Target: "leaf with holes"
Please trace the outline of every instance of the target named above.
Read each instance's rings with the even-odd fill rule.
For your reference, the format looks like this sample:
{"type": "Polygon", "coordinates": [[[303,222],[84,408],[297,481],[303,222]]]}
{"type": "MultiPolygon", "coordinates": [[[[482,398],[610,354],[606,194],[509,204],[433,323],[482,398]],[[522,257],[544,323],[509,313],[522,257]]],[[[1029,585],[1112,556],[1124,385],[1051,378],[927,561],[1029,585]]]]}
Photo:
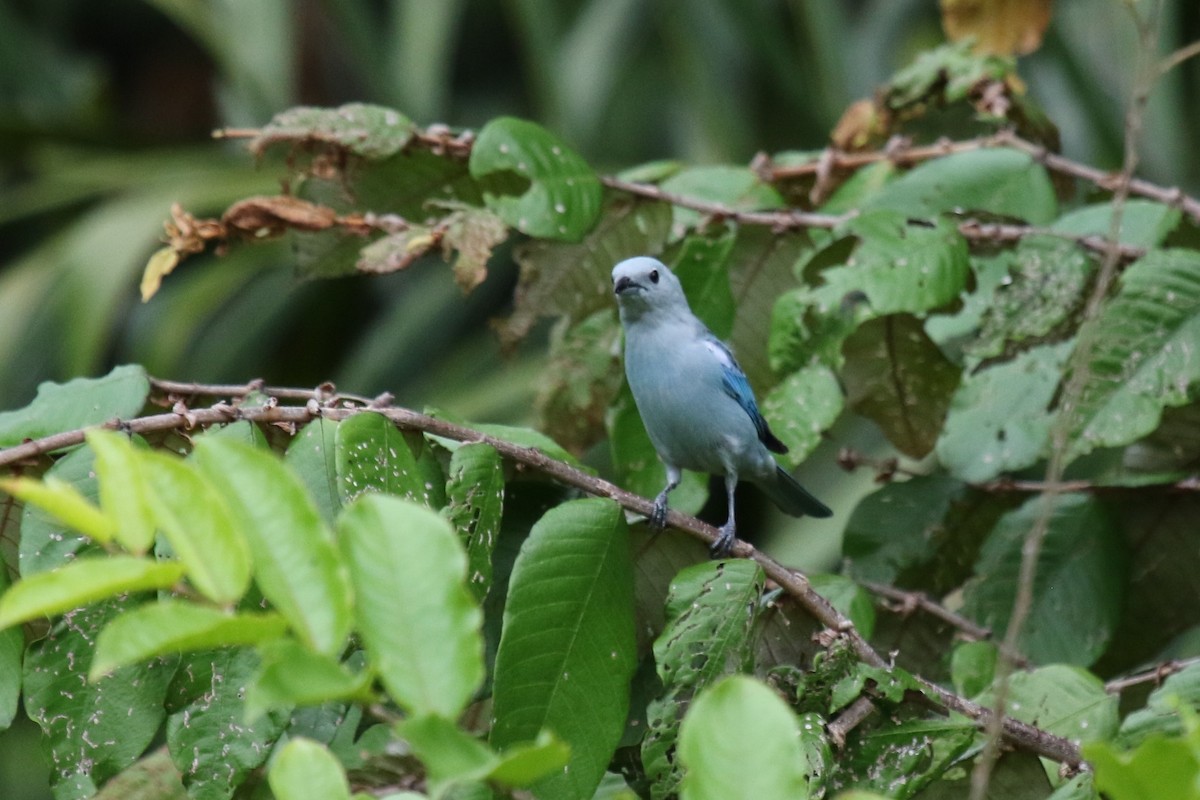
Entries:
{"type": "Polygon", "coordinates": [[[1185,405],[1200,377],[1200,266],[1200,253],[1179,249],[1152,251],[1122,273],[1116,295],[1103,307],[1100,314],[1081,329],[1080,338],[1094,342],[1081,369],[1085,370],[1085,381],[1072,420],[1069,454],[1075,458],[1096,448],[1125,445],[1155,430],[1166,407],[1185,405]]]}
{"type": "Polygon", "coordinates": [[[477,181],[499,172],[513,173],[529,181],[529,188],[521,195],[485,193],[485,203],[510,226],[530,236],[546,239],[577,241],[592,228],[599,214],[603,190],[598,178],[584,160],[550,132],[535,123],[511,117],[500,117],[489,122],[480,132],[472,148],[469,164],[471,174],[477,181]]]}
{"type": "Polygon", "coordinates": [[[815,364],[792,373],[772,389],[764,398],[762,410],[772,430],[789,449],[783,458],[793,466],[799,465],[820,442],[822,433],[833,425],[842,411],[844,400],[836,375],[827,366],[815,364]]]}
{"type": "Polygon", "coordinates": [[[247,145],[256,156],[261,157],[265,150],[277,143],[285,143],[294,146],[314,143],[331,146],[370,159],[379,159],[395,154],[409,142],[417,127],[400,112],[385,107],[359,103],[350,103],[337,108],[297,107],[276,114],[247,145]]]}
{"type": "Polygon", "coordinates": [[[500,456],[491,445],[484,443],[470,443],[458,448],[451,456],[447,486],[448,503],[444,512],[454,526],[467,552],[469,580],[468,584],[477,601],[481,603],[487,595],[492,581],[492,554],[500,530],[504,501],[504,471],[500,456]]]}

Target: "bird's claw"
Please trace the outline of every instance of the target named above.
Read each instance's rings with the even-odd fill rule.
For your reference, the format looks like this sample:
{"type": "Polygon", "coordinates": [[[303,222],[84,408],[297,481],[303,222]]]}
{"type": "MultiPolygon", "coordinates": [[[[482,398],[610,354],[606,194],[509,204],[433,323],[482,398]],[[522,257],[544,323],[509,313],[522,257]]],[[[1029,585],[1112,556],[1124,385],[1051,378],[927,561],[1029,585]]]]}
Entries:
{"type": "Polygon", "coordinates": [[[710,547],[710,555],[714,558],[724,558],[729,556],[736,541],[736,528],[731,522],[722,526],[719,530],[719,536],[710,547]]]}
{"type": "Polygon", "coordinates": [[[652,528],[659,530],[665,529],[668,510],[668,502],[666,493],[664,492],[655,498],[653,510],[649,518],[649,522],[652,528]]]}

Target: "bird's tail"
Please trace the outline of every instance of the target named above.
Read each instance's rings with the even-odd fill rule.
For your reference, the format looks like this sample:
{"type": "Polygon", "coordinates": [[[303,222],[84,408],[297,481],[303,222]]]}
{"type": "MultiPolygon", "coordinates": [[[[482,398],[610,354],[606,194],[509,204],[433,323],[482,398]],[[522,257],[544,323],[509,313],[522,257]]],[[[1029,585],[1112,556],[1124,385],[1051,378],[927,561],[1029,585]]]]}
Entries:
{"type": "Polygon", "coordinates": [[[824,518],[832,515],[832,511],[824,504],[805,489],[800,484],[792,475],[780,466],[776,466],[776,470],[773,479],[762,480],[759,485],[768,496],[785,512],[794,516],[802,516],[806,515],[818,518],[824,518]]]}

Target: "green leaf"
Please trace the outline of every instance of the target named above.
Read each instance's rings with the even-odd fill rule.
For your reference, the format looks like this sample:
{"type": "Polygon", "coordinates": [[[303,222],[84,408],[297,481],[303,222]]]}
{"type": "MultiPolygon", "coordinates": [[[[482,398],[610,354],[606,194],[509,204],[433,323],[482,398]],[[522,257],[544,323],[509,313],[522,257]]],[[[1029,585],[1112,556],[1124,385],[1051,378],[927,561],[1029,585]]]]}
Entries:
{"type": "Polygon", "coordinates": [[[999,363],[966,376],[953,396],[947,416],[936,446],[938,459],[952,475],[964,481],[983,483],[1005,473],[1033,465],[1044,453],[1053,420],[1050,408],[1074,340],[1032,349],[1007,362],[999,363]]]}
{"type": "Polygon", "coordinates": [[[570,761],[563,771],[537,783],[536,795],[589,799],[603,775],[624,730],[629,703],[629,682],[636,666],[634,647],[633,586],[628,533],[620,507],[608,500],[584,498],[552,508],[533,527],[514,564],[495,669],[492,744],[502,749],[532,739],[547,728],[571,747],[570,761]]]}
{"type": "Polygon", "coordinates": [[[268,773],[268,780],[272,791],[278,800],[310,800],[315,797],[324,800],[350,800],[350,788],[344,769],[333,754],[323,745],[308,739],[299,738],[289,741],[281,750],[273,762],[268,773]]]}
{"type": "MultiPolygon", "coordinates": [[[[1105,650],[1119,621],[1126,578],[1127,558],[1116,527],[1106,507],[1092,497],[1080,493],[1060,496],[1054,508],[1037,565],[1033,604],[1017,648],[1038,663],[1092,664],[1105,650]]],[[[964,614],[999,634],[1006,630],[1018,581],[1025,538],[1044,508],[1042,497],[1034,497],[1001,519],[982,549],[975,568],[975,577],[963,588],[964,614]]]]}
{"type": "Polygon", "coordinates": [[[471,174],[476,180],[500,172],[511,172],[531,182],[528,191],[518,196],[485,192],[485,204],[512,227],[532,237],[576,242],[593,227],[600,210],[602,195],[601,183],[586,162],[554,135],[535,123],[511,117],[499,117],[489,122],[479,133],[472,147],[469,165],[471,174]]]}
{"type": "Polygon", "coordinates": [[[763,400],[762,411],[772,430],[789,449],[783,460],[795,467],[799,465],[820,443],[822,433],[835,423],[842,410],[844,400],[841,386],[832,370],[821,364],[813,364],[792,373],[772,389],[763,400]]]}
{"type": "Polygon", "coordinates": [[[1122,273],[1117,294],[1103,307],[1099,316],[1082,327],[1079,339],[1093,341],[1087,363],[1078,367],[1086,371],[1086,380],[1072,419],[1070,454],[1078,457],[1096,448],[1125,445],[1151,432],[1158,425],[1164,408],[1188,403],[1191,389],[1200,379],[1200,354],[1194,344],[1200,340],[1200,253],[1186,249],[1152,251],[1122,273]]]}
{"type": "Polygon", "coordinates": [[[620,327],[613,309],[605,307],[572,326],[564,319],[551,331],[549,360],[540,379],[535,404],[542,429],[557,441],[578,452],[583,452],[603,438],[606,411],[619,392],[624,378],[619,362],[620,327]]]}
{"type": "Polygon", "coordinates": [[[894,800],[903,800],[921,796],[923,790],[943,775],[962,758],[974,742],[976,731],[974,723],[965,717],[956,715],[946,719],[924,720],[909,720],[896,725],[886,725],[873,729],[855,731],[839,760],[838,781],[862,790],[877,791],[894,800]]]}
{"type": "Polygon", "coordinates": [[[970,271],[967,244],[954,225],[941,219],[929,225],[912,223],[907,214],[896,211],[874,211],[857,216],[846,225],[845,233],[857,237],[857,244],[843,265],[830,267],[819,273],[823,284],[812,290],[811,299],[820,315],[827,316],[840,312],[847,294],[860,291],[866,295],[871,311],[880,316],[899,313],[917,314],[953,303],[966,288],[970,271]]]}
{"type": "Polygon", "coordinates": [[[695,700],[681,726],[678,756],[686,771],[679,794],[683,800],[725,800],[732,797],[752,797],[758,800],[802,800],[810,796],[800,745],[799,723],[791,710],[775,693],[756,680],[743,676],[731,676],[703,692],[695,700]]]}
{"type": "Polygon", "coordinates": [[[116,522],[94,505],[72,484],[54,476],[46,476],[42,481],[22,476],[13,478],[0,479],[0,490],[8,493],[28,505],[36,506],[69,527],[86,535],[95,542],[106,543],[112,540],[116,522]]]}
{"type": "MultiPolygon", "coordinates": [[[[22,678],[21,669],[25,643],[23,631],[18,628],[0,631],[0,733],[8,729],[15,717],[22,688],[22,678]]],[[[0,556],[0,607],[2,607],[4,594],[10,587],[9,570],[0,556]]]]}
{"type": "MultiPolygon", "coordinates": [[[[20,515],[19,540],[19,563],[21,575],[25,577],[64,565],[83,554],[102,551],[90,538],[69,529],[34,506],[26,506],[20,515]]],[[[60,479],[75,486],[82,496],[94,503],[98,502],[99,489],[96,475],[93,450],[81,447],[70,451],[56,461],[43,477],[60,479]]]]}
{"type": "Polygon", "coordinates": [[[261,659],[260,668],[252,683],[246,687],[245,704],[247,720],[254,720],[269,709],[289,709],[293,706],[312,706],[336,700],[372,701],[371,685],[373,676],[369,671],[353,673],[332,657],[314,652],[293,639],[281,638],[260,643],[257,649],[261,659]]]}
{"type": "Polygon", "coordinates": [[[281,613],[297,636],[310,648],[326,655],[340,653],[351,628],[351,602],[348,573],[340,558],[331,530],[326,526],[300,479],[270,452],[229,440],[207,439],[196,443],[193,458],[200,470],[222,494],[252,553],[257,584],[270,603],[281,613]]]}
{"type": "Polygon", "coordinates": [[[124,613],[108,623],[98,636],[89,679],[96,680],[111,673],[120,667],[145,661],[156,656],[179,652],[256,643],[282,636],[286,629],[286,621],[276,614],[233,614],[209,607],[181,601],[164,600],[150,603],[124,613]]]}
{"type": "Polygon", "coordinates": [[[136,554],[142,554],[153,548],[156,532],[156,525],[148,493],[148,485],[141,472],[141,461],[133,444],[128,438],[120,434],[99,429],[86,432],[87,444],[95,454],[95,472],[99,482],[100,503],[106,514],[116,521],[115,539],[126,549],[136,554]]]}
{"type": "MultiPolygon", "coordinates": [[[[1131,197],[1123,202],[1120,228],[1118,239],[1122,244],[1149,249],[1160,246],[1167,237],[1178,225],[1182,217],[1181,210],[1156,202],[1131,197]]],[[[1109,236],[1111,231],[1113,203],[1106,202],[1087,206],[1071,211],[1053,222],[1050,229],[1066,234],[1077,236],[1109,236]]]]}
{"type": "Polygon", "coordinates": [[[258,665],[257,654],[250,648],[222,648],[183,656],[168,695],[170,715],[166,728],[167,747],[188,791],[189,797],[195,800],[229,800],[250,773],[263,765],[271,754],[272,746],[284,731],[289,715],[286,711],[249,721],[244,700],[245,687],[250,683],[258,665]]]}
{"type": "Polygon", "coordinates": [[[454,526],[466,550],[468,562],[469,586],[477,602],[482,603],[492,584],[492,554],[500,529],[504,498],[504,475],[502,462],[497,450],[485,443],[471,443],[458,448],[451,457],[447,487],[449,503],[444,512],[454,526]]]}
{"type": "Polygon", "coordinates": [[[294,146],[318,144],[329,145],[372,160],[381,159],[399,152],[411,139],[417,127],[402,114],[390,108],[353,102],[336,108],[296,107],[276,114],[247,145],[256,156],[261,156],[266,149],[277,143],[284,143],[294,146]]]}
{"type": "Polygon", "coordinates": [[[1122,752],[1109,742],[1091,742],[1084,749],[1084,755],[1093,766],[1095,787],[1110,800],[1144,800],[1148,798],[1170,798],[1174,800],[1200,800],[1200,737],[1194,736],[1189,739],[1169,739],[1156,735],[1144,741],[1132,751],[1122,752]]]}
{"type": "Polygon", "coordinates": [[[551,773],[566,767],[570,759],[570,748],[547,730],[542,730],[532,743],[519,744],[509,748],[501,754],[500,760],[491,771],[488,776],[491,781],[510,787],[523,787],[532,785],[551,773]]]}
{"type": "MultiPolygon", "coordinates": [[[[1063,664],[1054,664],[1028,672],[1016,672],[1010,678],[1008,701],[1008,713],[1015,718],[1074,741],[1086,743],[1111,738],[1117,729],[1119,697],[1106,692],[1101,681],[1086,670],[1063,664]]],[[[986,695],[979,701],[985,705],[992,705],[992,699],[986,695]]]]}
{"type": "Polygon", "coordinates": [[[926,333],[921,320],[906,314],[897,314],[867,321],[845,340],[842,350],[846,361],[842,374],[849,406],[878,424],[890,440],[900,451],[913,458],[922,458],[934,448],[953,395],[961,378],[960,369],[947,359],[926,333]]]}
{"type": "Polygon", "coordinates": [[[508,318],[497,323],[496,328],[503,344],[511,347],[526,336],[538,320],[547,317],[566,316],[574,323],[601,309],[613,308],[611,272],[616,263],[628,257],[661,251],[670,232],[672,207],[664,203],[621,200],[608,203],[595,228],[577,245],[534,240],[516,249],[514,256],[520,268],[520,275],[514,297],[514,311],[508,318]]]}
{"type": "Polygon", "coordinates": [[[1002,355],[1017,348],[1026,348],[1051,338],[1065,338],[1070,335],[1071,320],[1083,309],[1088,288],[1095,271],[1095,263],[1088,253],[1072,242],[1049,236],[1025,237],[1005,259],[1005,274],[992,292],[991,300],[982,311],[977,337],[966,345],[965,350],[972,358],[979,359],[1002,355]]]}
{"type": "Polygon", "coordinates": [[[285,463],[303,483],[326,524],[333,525],[342,504],[338,490],[336,462],[336,433],[339,422],[324,418],[318,418],[305,425],[290,443],[284,457],[285,463]]]}
{"type": "MultiPolygon", "coordinates": [[[[784,202],[778,191],[772,186],[766,183],[751,168],[725,165],[707,165],[683,168],[662,182],[661,189],[670,194],[721,205],[735,211],[750,211],[783,207],[784,202]]],[[[674,212],[676,229],[688,229],[698,227],[703,217],[702,212],[676,206],[674,212]]]]}
{"type": "Polygon", "coordinates": [[[1182,708],[1189,708],[1200,712],[1200,664],[1193,664],[1178,673],[1168,676],[1163,683],[1152,691],[1144,707],[1130,713],[1123,721],[1115,743],[1126,750],[1141,744],[1154,735],[1181,736],[1185,730],[1182,708]]]}
{"type": "Polygon", "coordinates": [[[180,565],[131,556],[113,556],[80,559],[56,569],[32,575],[17,582],[0,597],[0,628],[38,618],[62,613],[118,594],[171,587],[181,579],[184,570],[180,565]]]}
{"type": "Polygon", "coordinates": [[[1045,169],[1029,155],[1008,148],[989,148],[954,154],[928,161],[889,183],[863,205],[863,210],[889,209],[914,217],[932,217],[945,212],[985,212],[993,215],[1021,219],[1035,225],[1048,224],[1057,216],[1057,203],[1053,187],[1045,169]]]}
{"type": "Polygon", "coordinates": [[[251,558],[248,545],[233,521],[224,499],[213,486],[193,465],[175,457],[156,452],[141,453],[142,471],[151,489],[151,504],[158,524],[183,567],[190,582],[205,596],[219,604],[230,604],[241,598],[249,585],[251,574],[251,558]]]}
{"type": "Polygon", "coordinates": [[[668,623],[654,644],[655,663],[663,687],[661,696],[652,701],[647,708],[647,732],[641,746],[643,764],[655,798],[671,797],[677,790],[682,774],[674,757],[680,722],[693,698],[728,672],[749,668],[753,649],[752,632],[757,616],[764,578],[759,566],[748,559],[696,564],[681,570],[670,585],[666,613],[668,623]]]}
{"type": "Polygon", "coordinates": [[[100,785],[132,764],[146,749],[160,729],[165,714],[163,704],[167,687],[174,671],[174,660],[161,660],[120,669],[111,676],[95,682],[87,681],[95,637],[99,630],[123,605],[119,602],[108,602],[76,611],[53,627],[47,636],[29,647],[24,663],[25,711],[42,729],[51,786],[57,800],[79,800],[92,796],[100,785]]]}
{"type": "Polygon", "coordinates": [[[98,378],[78,378],[59,384],[48,382],[39,385],[36,398],[22,409],[0,413],[0,448],[15,445],[26,439],[38,439],[55,433],[97,425],[116,419],[130,419],[141,411],[149,394],[149,378],[139,365],[118,366],[105,376],[98,378]]]}
{"type": "Polygon", "coordinates": [[[483,742],[461,729],[452,721],[435,713],[408,718],[397,725],[397,731],[411,746],[413,751],[426,768],[430,795],[434,798],[444,797],[451,786],[458,782],[476,781],[485,777],[499,761],[499,757],[483,742]]]}
{"type": "Polygon", "coordinates": [[[851,621],[864,638],[870,639],[874,631],[876,617],[874,602],[869,594],[848,577],[835,574],[811,574],[808,581],[816,591],[851,621]]]}
{"type": "Polygon", "coordinates": [[[732,333],[737,310],[729,278],[729,262],[736,240],[736,232],[722,226],[715,231],[696,232],[684,237],[671,263],[672,270],[679,279],[694,314],[719,338],[728,338],[732,333]]]}
{"type": "Polygon", "coordinates": [[[423,473],[405,435],[391,420],[379,413],[365,412],[351,416],[338,425],[336,436],[336,460],[339,493],[344,504],[367,492],[380,492],[430,504],[430,487],[426,485],[423,473]]]}
{"type": "Polygon", "coordinates": [[[990,642],[964,642],[957,645],[951,654],[951,680],[957,692],[964,697],[971,698],[977,697],[990,687],[994,679],[998,657],[998,651],[996,645],[990,642]]]}
{"type": "Polygon", "coordinates": [[[434,713],[453,718],[462,710],[483,679],[481,612],[466,587],[467,558],[454,530],[442,516],[411,502],[382,495],[365,495],[346,508],[338,520],[338,539],[349,567],[356,600],[357,625],[370,661],[394,701],[413,714],[434,713]]]}
{"type": "Polygon", "coordinates": [[[181,780],[179,772],[172,762],[169,753],[162,749],[152,751],[108,781],[100,792],[94,796],[94,800],[190,800],[181,780]]]}

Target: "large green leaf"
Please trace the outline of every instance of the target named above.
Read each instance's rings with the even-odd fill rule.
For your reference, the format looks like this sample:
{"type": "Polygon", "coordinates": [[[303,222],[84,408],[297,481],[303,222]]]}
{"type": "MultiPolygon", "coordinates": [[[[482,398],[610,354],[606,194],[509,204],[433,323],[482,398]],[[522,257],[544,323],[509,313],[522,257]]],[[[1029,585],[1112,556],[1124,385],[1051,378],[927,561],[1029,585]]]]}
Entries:
{"type": "Polygon", "coordinates": [[[299,478],[270,452],[229,440],[207,439],[196,443],[193,457],[202,472],[221,492],[253,555],[255,578],[265,597],[279,610],[299,639],[311,648],[328,656],[341,651],[351,627],[351,602],[348,576],[330,531],[299,478]]]}
{"type": "Polygon", "coordinates": [[[358,499],[344,510],[338,521],[338,539],[349,567],[355,595],[357,625],[371,664],[394,700],[413,714],[434,713],[451,718],[460,713],[483,679],[481,612],[466,586],[467,558],[452,526],[440,515],[413,502],[371,493],[358,499]]]}
{"type": "MultiPolygon", "coordinates": [[[[1034,602],[1017,647],[1037,663],[1091,664],[1106,650],[1120,616],[1127,569],[1126,554],[1109,511],[1093,497],[1071,493],[1057,499],[1039,557],[1033,594],[1034,602]]],[[[1018,509],[1005,515],[985,543],[975,569],[976,576],[964,588],[964,614],[998,633],[1006,630],[1014,599],[1026,536],[1044,509],[1042,497],[1033,497],[1018,509]]]]}
{"type": "Polygon", "coordinates": [[[600,210],[603,186],[584,160],[550,132],[535,123],[510,117],[499,117],[489,122],[479,133],[472,148],[469,164],[472,177],[479,179],[500,172],[512,172],[530,182],[529,190],[517,196],[484,192],[486,204],[510,225],[523,233],[538,238],[577,241],[593,227],[600,210]]]}
{"type": "Polygon", "coordinates": [[[116,419],[129,419],[141,412],[149,393],[149,378],[139,365],[118,366],[105,376],[97,378],[77,378],[61,384],[47,382],[39,385],[36,399],[23,409],[0,413],[0,447],[15,445],[26,439],[36,439],[56,433],[101,424],[116,419]]]}
{"type": "Polygon", "coordinates": [[[436,486],[430,480],[429,465],[414,452],[413,444],[421,445],[418,437],[411,439],[384,415],[366,412],[353,415],[338,425],[335,437],[338,487],[342,502],[347,503],[366,492],[379,492],[403,497],[433,507],[438,506],[444,480],[439,475],[436,486]]]}
{"type": "Polygon", "coordinates": [[[629,707],[629,682],[637,663],[634,648],[633,588],[628,532],[620,507],[608,500],[587,499],[569,502],[548,511],[530,531],[513,568],[495,669],[492,743],[501,749],[533,739],[547,728],[571,747],[570,761],[563,771],[537,783],[538,796],[586,800],[595,791],[622,735],[629,707]]]}
{"type": "Polygon", "coordinates": [[[684,800],[725,800],[736,796],[759,800],[803,800],[810,797],[806,763],[801,750],[799,722],[793,712],[776,693],[758,681],[744,676],[731,676],[700,694],[693,703],[681,727],[678,757],[685,770],[680,796],[684,800]]]}
{"type": "Polygon", "coordinates": [[[913,458],[922,458],[934,448],[953,395],[959,384],[960,371],[930,339],[920,320],[908,314],[895,314],[867,321],[845,340],[842,348],[846,363],[842,375],[849,406],[877,423],[897,449],[913,458]]]}
{"type": "Polygon", "coordinates": [[[682,773],[674,757],[681,719],[695,696],[730,671],[741,671],[749,666],[753,644],[751,634],[757,615],[759,597],[763,589],[763,574],[757,564],[746,559],[697,564],[680,571],[671,584],[666,609],[668,624],[654,644],[654,656],[663,691],[647,708],[647,731],[642,743],[642,759],[654,799],[668,797],[677,792],[682,773]]]}
{"type": "MultiPolygon", "coordinates": [[[[99,546],[86,536],[68,528],[59,521],[35,506],[25,506],[20,517],[19,558],[20,574],[25,577],[60,566],[90,551],[100,552],[99,546]]],[[[94,503],[99,502],[99,491],[93,451],[85,446],[68,452],[53,464],[43,477],[60,479],[73,485],[83,497],[94,503]]]]}
{"type": "Polygon", "coordinates": [[[912,720],[871,729],[858,729],[851,736],[845,752],[839,762],[838,780],[865,791],[876,791],[896,800],[922,796],[926,787],[942,776],[960,759],[974,741],[976,730],[972,721],[960,716],[954,716],[948,719],[912,720]]]}
{"type": "Polygon", "coordinates": [[[135,761],[155,737],[165,716],[163,701],[176,664],[173,658],[119,669],[110,676],[94,682],[87,681],[95,637],[102,626],[122,609],[120,602],[108,602],[76,611],[53,627],[47,636],[31,646],[24,661],[25,711],[41,728],[55,800],[78,800],[95,794],[97,787],[135,761]]]}
{"type": "Polygon", "coordinates": [[[1053,187],[1045,169],[1030,156],[1012,149],[996,148],[964,152],[928,161],[888,184],[864,204],[864,210],[889,209],[914,217],[931,217],[946,212],[984,212],[994,215],[1022,219],[1032,224],[1047,224],[1057,216],[1057,203],[1053,187]]]}
{"type": "Polygon", "coordinates": [[[288,712],[270,714],[253,720],[247,719],[244,693],[258,665],[258,659],[253,649],[228,647],[184,656],[168,694],[170,715],[166,727],[167,747],[192,800],[228,800],[251,772],[265,763],[276,740],[283,731],[288,719],[288,712]]]}
{"type": "MultiPolygon", "coordinates": [[[[1084,743],[1112,738],[1117,731],[1119,719],[1118,713],[1119,697],[1106,691],[1102,682],[1086,670],[1064,664],[1054,664],[1026,672],[1016,672],[1010,678],[1007,713],[1015,718],[1062,737],[1084,743]]],[[[986,696],[980,700],[985,705],[991,706],[993,699],[986,696]]]]}
{"type": "Polygon", "coordinates": [[[336,433],[338,422],[324,418],[318,418],[304,426],[288,445],[284,461],[306,487],[308,495],[315,503],[323,520],[331,526],[342,506],[337,483],[336,454],[336,433]]]}
{"type": "Polygon", "coordinates": [[[1130,713],[1123,721],[1115,743],[1124,748],[1130,748],[1140,744],[1155,735],[1178,736],[1185,732],[1184,709],[1200,710],[1200,664],[1194,664],[1175,674],[1168,676],[1164,682],[1152,691],[1144,707],[1130,713]]]}
{"type": "Polygon", "coordinates": [[[157,562],[151,559],[128,556],[80,558],[59,568],[25,577],[9,588],[0,598],[0,628],[34,619],[58,614],[118,594],[171,587],[182,578],[184,571],[180,564],[157,562]]]}
{"type": "Polygon", "coordinates": [[[714,230],[699,231],[685,236],[671,262],[671,268],[679,279],[694,314],[719,338],[728,338],[732,333],[737,310],[730,283],[729,264],[736,240],[736,231],[719,226],[714,230]]]}
{"type": "Polygon", "coordinates": [[[256,643],[282,636],[286,629],[286,621],[277,614],[229,614],[218,609],[180,601],[165,600],[150,603],[124,613],[109,622],[96,639],[94,660],[88,677],[94,680],[109,674],[116,668],[172,653],[256,643]]]}
{"type": "Polygon", "coordinates": [[[449,503],[444,511],[454,526],[467,552],[469,584],[476,601],[482,603],[490,588],[492,576],[492,553],[499,534],[504,497],[504,476],[502,460],[495,448],[485,443],[471,443],[458,448],[451,456],[447,489],[449,503]]]}
{"type": "Polygon", "coordinates": [[[1093,742],[1084,748],[1084,754],[1095,771],[1095,787],[1109,800],[1142,800],[1146,798],[1171,798],[1175,800],[1200,800],[1200,735],[1194,734],[1186,738],[1171,739],[1156,737],[1143,742],[1130,752],[1122,752],[1109,742],[1093,742]]]}
{"type": "Polygon", "coordinates": [[[1053,420],[1050,407],[1074,341],[1033,348],[1009,362],[997,364],[968,375],[955,392],[936,447],[938,459],[952,475],[964,481],[979,482],[990,480],[1005,472],[1019,470],[1034,464],[1044,453],[1053,420]]]}
{"type": "Polygon", "coordinates": [[[1079,366],[1087,377],[1072,419],[1070,454],[1077,457],[1096,448],[1125,445],[1155,429],[1165,408],[1189,402],[1191,387],[1200,381],[1200,354],[1195,343],[1200,340],[1200,253],[1185,249],[1152,251],[1122,273],[1117,294],[1103,308],[1099,316],[1080,329],[1080,340],[1093,342],[1086,363],[1079,366]]]}
{"type": "Polygon", "coordinates": [[[251,574],[251,553],[240,529],[235,525],[225,499],[193,465],[173,456],[149,451],[142,454],[142,471],[151,489],[151,503],[157,523],[186,572],[189,581],[204,595],[217,603],[229,604],[239,600],[249,585],[251,574]]]}

